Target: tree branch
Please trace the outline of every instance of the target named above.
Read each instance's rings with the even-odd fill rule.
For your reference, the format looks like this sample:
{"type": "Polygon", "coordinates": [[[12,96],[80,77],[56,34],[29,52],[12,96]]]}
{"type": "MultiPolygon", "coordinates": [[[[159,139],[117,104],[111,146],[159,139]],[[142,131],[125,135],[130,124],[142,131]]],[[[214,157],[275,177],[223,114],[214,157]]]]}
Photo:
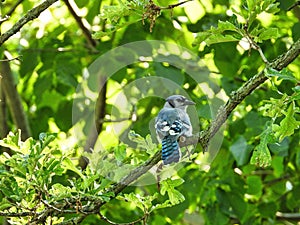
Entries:
{"type": "Polygon", "coordinates": [[[0,73],[0,138],[4,138],[7,135],[9,131],[7,123],[6,112],[6,101],[3,88],[2,87],[2,77],[0,73]]]}
{"type": "MultiPolygon", "coordinates": [[[[250,79],[241,87],[236,91],[231,93],[229,100],[222,106],[219,109],[215,119],[211,123],[208,129],[207,129],[201,133],[198,141],[202,146],[204,150],[207,150],[209,144],[209,140],[215,135],[231,113],[236,107],[239,104],[254,90],[268,79],[265,75],[263,70],[250,79]]],[[[286,67],[288,65],[296,58],[297,58],[300,53],[300,39],[298,39],[290,48],[289,50],[272,61],[269,65],[269,67],[279,71],[286,67]]]]}
{"type": "Polygon", "coordinates": [[[16,87],[10,67],[8,62],[6,61],[0,63],[0,73],[2,76],[2,87],[12,116],[15,124],[18,128],[22,130],[22,139],[24,140],[30,137],[31,133],[29,125],[26,114],[25,114],[21,99],[19,94],[17,91],[16,87]]]}
{"type": "Polygon", "coordinates": [[[113,225],[133,225],[139,223],[143,221],[145,221],[148,216],[148,214],[146,213],[140,218],[136,220],[131,222],[121,223],[117,223],[112,221],[100,213],[98,213],[98,214],[102,220],[106,221],[108,224],[113,225]]]}
{"type": "MultiPolygon", "coordinates": [[[[232,93],[229,100],[222,106],[219,109],[215,119],[211,123],[209,127],[201,133],[199,138],[192,137],[191,139],[187,138],[186,143],[192,144],[196,144],[198,142],[202,145],[204,149],[207,149],[210,139],[213,138],[220,128],[224,123],[231,113],[236,107],[239,104],[254,90],[267,80],[267,78],[264,73],[265,72],[260,72],[249,80],[241,87],[237,91],[232,93]]],[[[125,188],[131,183],[136,180],[150,169],[155,165],[161,160],[161,153],[159,150],[153,157],[148,160],[142,165],[138,167],[132,171],[118,183],[108,190],[108,193],[113,192],[115,197],[125,188]]],[[[287,52],[279,56],[274,60],[270,64],[271,67],[277,70],[281,70],[293,61],[300,53],[300,39],[293,44],[287,52]]],[[[105,204],[105,202],[102,202],[95,206],[95,211],[99,210],[101,206],[105,204]]],[[[185,142],[180,145],[184,146],[185,142]]]]}
{"type": "Polygon", "coordinates": [[[12,28],[7,31],[0,36],[0,46],[13,35],[17,33],[25,24],[34,19],[38,17],[42,11],[43,12],[45,10],[58,0],[45,0],[44,2],[32,9],[27,12],[25,16],[24,16],[18,21],[14,24],[12,28]]]}
{"type": "Polygon", "coordinates": [[[4,20],[2,20],[0,21],[0,25],[9,18],[13,13],[18,6],[19,5],[25,0],[18,0],[18,1],[14,6],[13,4],[13,8],[12,6],[9,11],[6,13],[5,18],[8,18],[4,20]]]}
{"type": "Polygon", "coordinates": [[[289,11],[300,5],[300,1],[299,0],[297,1],[286,10],[289,11]]]}
{"type": "Polygon", "coordinates": [[[5,59],[0,60],[0,62],[9,62],[15,60],[20,60],[21,56],[18,56],[13,58],[7,59],[9,58],[5,59]]]}
{"type": "MultiPolygon", "coordinates": [[[[95,115],[96,121],[96,128],[97,132],[96,133],[93,128],[90,132],[88,138],[84,147],[84,151],[86,152],[90,152],[91,150],[90,149],[94,147],[95,144],[99,134],[101,132],[105,115],[106,99],[106,78],[105,78],[100,81],[103,87],[100,92],[97,100],[95,109],[96,109],[95,115]]],[[[92,49],[95,50],[96,45],[97,47],[97,42],[93,39],[91,33],[88,29],[83,23],[82,18],[78,16],[73,8],[69,2],[69,0],[64,0],[65,3],[68,9],[82,31],[92,49]]],[[[81,157],[79,160],[80,167],[83,169],[87,167],[88,159],[85,157],[81,157]]]]}
{"type": "Polygon", "coordinates": [[[0,212],[0,216],[9,217],[18,217],[33,216],[37,214],[37,213],[30,211],[25,211],[23,212],[0,212]]]}
{"type": "Polygon", "coordinates": [[[279,219],[283,219],[290,220],[299,221],[300,219],[300,213],[288,213],[276,212],[276,217],[279,219]]]}
{"type": "Polygon", "coordinates": [[[94,46],[95,48],[97,44],[96,40],[93,39],[91,33],[88,29],[83,23],[82,18],[78,16],[73,8],[69,2],[69,0],[64,0],[65,3],[72,16],[73,16],[75,20],[79,26],[87,40],[90,46],[94,49],[94,46]]]}
{"type": "MultiPolygon", "coordinates": [[[[9,132],[9,130],[7,122],[7,102],[5,96],[4,91],[2,87],[3,86],[2,81],[2,77],[0,73],[0,139],[6,137],[9,132]]],[[[3,147],[0,149],[4,151],[2,152],[7,152],[10,156],[12,154],[12,150],[8,148],[3,147]]],[[[0,151],[1,152],[3,151],[0,151]]]]}

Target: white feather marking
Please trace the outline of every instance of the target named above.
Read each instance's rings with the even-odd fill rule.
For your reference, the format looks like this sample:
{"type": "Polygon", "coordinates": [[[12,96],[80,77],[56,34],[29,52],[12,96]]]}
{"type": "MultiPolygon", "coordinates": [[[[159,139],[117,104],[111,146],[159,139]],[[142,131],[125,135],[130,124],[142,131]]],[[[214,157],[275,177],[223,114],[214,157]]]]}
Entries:
{"type": "Polygon", "coordinates": [[[169,126],[165,126],[160,130],[165,131],[169,131],[170,129],[170,127],[169,126]]]}
{"type": "Polygon", "coordinates": [[[178,133],[173,130],[169,130],[169,134],[172,135],[177,135],[178,133]]]}

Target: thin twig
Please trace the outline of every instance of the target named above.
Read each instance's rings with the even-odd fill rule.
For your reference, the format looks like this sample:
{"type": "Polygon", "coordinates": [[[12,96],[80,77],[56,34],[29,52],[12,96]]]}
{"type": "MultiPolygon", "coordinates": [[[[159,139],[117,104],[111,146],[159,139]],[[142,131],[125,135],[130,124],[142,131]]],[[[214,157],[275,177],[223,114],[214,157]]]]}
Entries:
{"type": "Polygon", "coordinates": [[[6,14],[4,18],[7,18],[4,20],[0,20],[0,26],[4,21],[8,20],[15,10],[24,0],[18,0],[16,4],[14,5],[10,9],[6,14]]]}
{"type": "Polygon", "coordinates": [[[178,6],[182,5],[188,2],[192,1],[194,0],[185,0],[187,1],[180,2],[176,4],[172,4],[165,7],[160,7],[160,9],[173,9],[178,6]]]}
{"type": "Polygon", "coordinates": [[[101,217],[99,218],[110,224],[111,225],[132,225],[142,222],[140,221],[144,221],[148,216],[148,214],[146,213],[140,218],[134,221],[125,223],[117,223],[110,220],[106,217],[100,213],[97,214],[101,217]]]}
{"type": "Polygon", "coordinates": [[[258,44],[254,41],[248,31],[248,27],[247,23],[244,27],[245,33],[246,34],[245,37],[250,45],[250,49],[251,48],[258,51],[263,61],[267,66],[269,63],[262,50],[258,44]]]}
{"type": "Polygon", "coordinates": [[[91,33],[85,25],[84,25],[81,17],[79,17],[71,5],[68,0],[64,0],[65,3],[72,16],[73,16],[78,25],[82,31],[88,42],[91,47],[95,50],[97,49],[93,48],[97,46],[97,44],[96,40],[93,39],[91,33]]]}
{"type": "Polygon", "coordinates": [[[1,17],[0,15],[0,25],[5,21],[6,21],[11,17],[7,16],[1,17]]]}
{"type": "Polygon", "coordinates": [[[102,119],[98,121],[101,123],[116,123],[126,121],[131,121],[132,119],[132,117],[124,117],[126,118],[111,119],[102,119]]]}
{"type": "Polygon", "coordinates": [[[44,2],[30,10],[18,21],[14,24],[12,28],[7,31],[0,36],[0,46],[7,40],[12,36],[18,32],[22,27],[30,21],[33,20],[39,16],[40,14],[54,3],[58,1],[59,0],[45,0],[44,2]]]}
{"type": "Polygon", "coordinates": [[[0,62],[9,62],[15,60],[21,60],[19,59],[23,56],[21,55],[13,58],[8,59],[4,59],[0,60],[0,62]]]}
{"type": "Polygon", "coordinates": [[[75,210],[68,210],[60,209],[55,206],[51,205],[46,201],[42,199],[41,198],[41,202],[47,207],[56,211],[60,213],[64,213],[68,214],[77,213],[77,211],[75,210]]]}
{"type": "Polygon", "coordinates": [[[293,220],[298,221],[300,220],[300,213],[290,213],[276,212],[276,217],[279,219],[293,220]]]}
{"type": "Polygon", "coordinates": [[[286,10],[289,11],[300,5],[300,0],[297,1],[286,10]]]}
{"type": "Polygon", "coordinates": [[[27,211],[23,212],[0,212],[0,216],[7,217],[20,217],[33,216],[37,214],[38,214],[38,213],[31,211],[27,211]]]}

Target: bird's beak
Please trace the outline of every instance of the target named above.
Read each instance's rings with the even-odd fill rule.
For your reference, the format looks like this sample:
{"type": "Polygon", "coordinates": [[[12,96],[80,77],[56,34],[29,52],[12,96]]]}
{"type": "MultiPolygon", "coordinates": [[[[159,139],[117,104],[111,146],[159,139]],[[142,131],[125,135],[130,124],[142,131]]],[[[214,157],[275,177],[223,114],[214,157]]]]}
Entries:
{"type": "Polygon", "coordinates": [[[187,105],[195,105],[196,103],[192,101],[188,100],[185,100],[184,104],[187,105]]]}

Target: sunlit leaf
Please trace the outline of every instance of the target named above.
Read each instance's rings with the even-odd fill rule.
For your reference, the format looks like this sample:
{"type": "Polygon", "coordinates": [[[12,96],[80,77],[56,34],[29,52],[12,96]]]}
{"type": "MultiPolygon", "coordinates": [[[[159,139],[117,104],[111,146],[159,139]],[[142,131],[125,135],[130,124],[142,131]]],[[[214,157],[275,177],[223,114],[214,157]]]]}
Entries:
{"type": "Polygon", "coordinates": [[[235,25],[228,21],[218,21],[218,26],[217,28],[213,27],[209,30],[201,32],[198,33],[193,44],[194,46],[198,45],[203,41],[208,45],[225,42],[229,42],[238,41],[242,38],[241,33],[237,27],[235,25]],[[228,34],[225,32],[231,32],[234,34],[228,34]]]}
{"type": "Polygon", "coordinates": [[[15,134],[13,132],[9,132],[8,136],[2,140],[0,140],[0,146],[6,147],[9,148],[14,151],[20,151],[21,145],[22,145],[21,138],[21,130],[17,130],[19,131],[15,134]]]}
{"type": "Polygon", "coordinates": [[[175,205],[181,203],[179,202],[183,202],[185,199],[185,197],[177,190],[174,188],[182,184],[185,181],[182,179],[177,179],[173,180],[169,178],[167,179],[162,181],[161,184],[161,188],[160,192],[163,196],[164,195],[167,193],[171,204],[175,205]]]}
{"type": "Polygon", "coordinates": [[[278,28],[269,28],[267,29],[266,29],[259,34],[258,37],[258,42],[262,42],[262,41],[271,39],[272,38],[278,38],[280,36],[279,33],[278,28]]]}
{"type": "Polygon", "coordinates": [[[251,164],[254,164],[259,166],[260,167],[267,167],[271,165],[271,160],[272,162],[270,151],[268,147],[269,142],[270,143],[274,143],[274,137],[273,132],[270,126],[268,126],[266,130],[260,135],[260,141],[258,145],[255,148],[252,155],[251,160],[251,164]]]}
{"type": "Polygon", "coordinates": [[[52,196],[53,194],[57,200],[62,199],[69,197],[73,196],[72,195],[72,189],[70,187],[62,185],[63,184],[57,183],[53,185],[52,184],[51,190],[50,188],[49,192],[52,196]]]}
{"type": "Polygon", "coordinates": [[[287,80],[297,83],[298,81],[288,69],[284,69],[280,71],[278,71],[272,68],[266,68],[265,73],[266,71],[266,76],[271,77],[278,77],[278,79],[287,80]]]}
{"type": "Polygon", "coordinates": [[[285,137],[293,135],[295,130],[299,128],[300,126],[300,121],[297,121],[294,116],[295,112],[295,105],[293,101],[289,106],[284,119],[280,122],[280,126],[276,126],[272,129],[275,131],[275,135],[279,138],[279,142],[281,142],[285,137]]]}
{"type": "Polygon", "coordinates": [[[64,168],[72,171],[79,175],[80,177],[84,179],[85,178],[81,171],[77,168],[72,160],[67,157],[65,157],[62,163],[63,167],[64,168]]]}
{"type": "Polygon", "coordinates": [[[121,162],[126,158],[126,146],[124,145],[121,145],[114,147],[114,154],[117,160],[121,162]]]}

